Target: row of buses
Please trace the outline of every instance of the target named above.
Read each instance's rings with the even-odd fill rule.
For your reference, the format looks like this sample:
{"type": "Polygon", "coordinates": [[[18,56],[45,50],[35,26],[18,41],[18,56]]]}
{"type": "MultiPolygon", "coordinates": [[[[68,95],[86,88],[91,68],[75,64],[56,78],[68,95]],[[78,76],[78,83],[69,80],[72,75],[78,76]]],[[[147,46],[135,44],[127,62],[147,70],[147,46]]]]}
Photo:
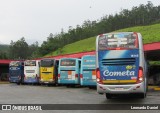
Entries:
{"type": "Polygon", "coordinates": [[[50,84],[57,85],[55,84],[72,85],[91,86],[96,86],[96,68],[95,63],[96,65],[95,59],[96,59],[94,55],[85,55],[87,56],[83,56],[81,59],[75,58],[64,58],[57,60],[49,58],[42,59],[40,60],[34,60],[16,61],[12,61],[9,66],[9,80],[11,83],[24,84],[50,84]]]}
{"type": "Polygon", "coordinates": [[[74,58],[63,58],[58,61],[53,59],[44,59],[37,61],[30,60],[22,62],[21,61],[11,62],[10,67],[10,82],[23,83],[39,83],[52,84],[50,83],[57,84],[55,83],[62,84],[79,84],[83,86],[97,86],[97,92],[100,94],[106,94],[106,98],[109,99],[116,95],[123,94],[138,94],[142,98],[146,98],[148,77],[147,76],[147,61],[146,63],[143,47],[142,37],[140,33],[132,32],[112,32],[114,33],[109,33],[98,35],[96,41],[96,56],[84,56],[80,59],[74,58]]]}

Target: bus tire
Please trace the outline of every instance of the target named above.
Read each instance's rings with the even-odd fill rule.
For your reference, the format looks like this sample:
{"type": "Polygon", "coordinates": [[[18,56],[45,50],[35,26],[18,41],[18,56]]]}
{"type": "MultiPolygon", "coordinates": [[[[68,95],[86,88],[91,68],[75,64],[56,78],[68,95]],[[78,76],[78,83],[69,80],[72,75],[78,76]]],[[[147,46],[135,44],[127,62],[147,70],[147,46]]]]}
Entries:
{"type": "Polygon", "coordinates": [[[106,98],[108,99],[112,99],[112,95],[111,94],[107,94],[106,92],[106,98]]]}
{"type": "Polygon", "coordinates": [[[17,82],[19,83],[15,83],[18,85],[20,85],[20,82],[17,82]]]}
{"type": "Polygon", "coordinates": [[[140,93],[139,96],[139,98],[143,99],[146,98],[146,93],[140,93]]]}

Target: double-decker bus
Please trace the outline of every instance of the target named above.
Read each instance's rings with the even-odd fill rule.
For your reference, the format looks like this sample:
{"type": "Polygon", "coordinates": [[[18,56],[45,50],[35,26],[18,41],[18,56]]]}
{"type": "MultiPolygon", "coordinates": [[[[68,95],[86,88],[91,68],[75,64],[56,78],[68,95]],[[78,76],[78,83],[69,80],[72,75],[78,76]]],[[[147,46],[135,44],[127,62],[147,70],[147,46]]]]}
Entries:
{"type": "Polygon", "coordinates": [[[86,55],[82,57],[81,60],[81,64],[80,79],[80,85],[83,86],[95,87],[96,85],[96,59],[95,55],[86,55]]]}
{"type": "Polygon", "coordinates": [[[46,59],[48,58],[40,60],[40,81],[39,81],[42,85],[43,83],[46,84],[56,84],[58,81],[57,82],[58,78],[58,70],[57,65],[58,67],[56,60],[54,59],[46,59]]]}
{"type": "Polygon", "coordinates": [[[58,84],[74,85],[79,84],[80,84],[80,64],[81,60],[77,58],[63,58],[59,60],[58,76],[58,84]]]}
{"type": "Polygon", "coordinates": [[[39,61],[37,60],[28,60],[24,61],[24,83],[39,83],[39,61]]]}
{"type": "Polygon", "coordinates": [[[12,83],[17,83],[19,85],[21,83],[23,83],[24,77],[24,62],[22,61],[11,61],[9,65],[9,81],[12,83]]]}
{"type": "Polygon", "coordinates": [[[147,87],[147,69],[143,48],[142,37],[140,33],[132,32],[119,32],[115,33],[108,33],[97,36],[96,43],[96,65],[97,85],[97,92],[101,94],[105,93],[107,98],[109,99],[116,95],[123,94],[135,94],[140,96],[138,97],[144,98],[146,97],[147,87]]]}

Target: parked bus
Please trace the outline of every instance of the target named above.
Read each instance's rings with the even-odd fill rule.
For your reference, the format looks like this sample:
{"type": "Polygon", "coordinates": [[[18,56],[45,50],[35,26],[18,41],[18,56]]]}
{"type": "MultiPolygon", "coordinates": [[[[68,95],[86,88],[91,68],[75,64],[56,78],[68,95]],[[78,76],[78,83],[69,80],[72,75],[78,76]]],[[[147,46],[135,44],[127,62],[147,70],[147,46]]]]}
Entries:
{"type": "Polygon", "coordinates": [[[110,99],[113,96],[120,94],[128,94],[133,93],[137,95],[139,95],[139,97],[144,98],[146,97],[147,87],[147,70],[146,61],[145,61],[143,48],[142,37],[140,33],[130,32],[120,32],[118,33],[108,33],[97,36],[96,43],[96,65],[97,85],[97,92],[101,94],[105,93],[106,94],[106,98],[110,99]]]}
{"type": "Polygon", "coordinates": [[[39,83],[39,61],[37,60],[28,60],[24,61],[24,83],[39,83]]]}
{"type": "Polygon", "coordinates": [[[80,85],[83,86],[96,87],[96,59],[95,55],[86,55],[82,57],[81,60],[81,64],[80,79],[80,85]]]}
{"type": "Polygon", "coordinates": [[[80,84],[80,62],[81,60],[77,58],[63,58],[59,60],[58,76],[58,83],[61,84],[71,85],[80,84]]]}
{"type": "Polygon", "coordinates": [[[58,67],[56,60],[54,59],[46,59],[48,58],[40,60],[40,83],[43,84],[43,83],[46,84],[56,84],[58,81],[58,70],[57,65],[58,67]]]}
{"type": "Polygon", "coordinates": [[[12,83],[17,83],[19,85],[21,83],[23,83],[24,77],[24,62],[22,61],[11,61],[9,65],[9,81],[12,83]]]}

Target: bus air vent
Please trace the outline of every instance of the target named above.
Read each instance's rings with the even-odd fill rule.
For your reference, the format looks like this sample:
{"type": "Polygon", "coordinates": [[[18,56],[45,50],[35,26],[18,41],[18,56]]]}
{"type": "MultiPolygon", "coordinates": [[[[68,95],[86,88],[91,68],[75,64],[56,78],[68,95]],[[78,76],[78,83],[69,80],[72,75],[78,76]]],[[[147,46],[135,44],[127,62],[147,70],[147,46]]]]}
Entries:
{"type": "Polygon", "coordinates": [[[135,58],[118,58],[116,59],[102,59],[102,61],[101,61],[103,65],[131,65],[135,64],[136,61],[135,58]]]}

